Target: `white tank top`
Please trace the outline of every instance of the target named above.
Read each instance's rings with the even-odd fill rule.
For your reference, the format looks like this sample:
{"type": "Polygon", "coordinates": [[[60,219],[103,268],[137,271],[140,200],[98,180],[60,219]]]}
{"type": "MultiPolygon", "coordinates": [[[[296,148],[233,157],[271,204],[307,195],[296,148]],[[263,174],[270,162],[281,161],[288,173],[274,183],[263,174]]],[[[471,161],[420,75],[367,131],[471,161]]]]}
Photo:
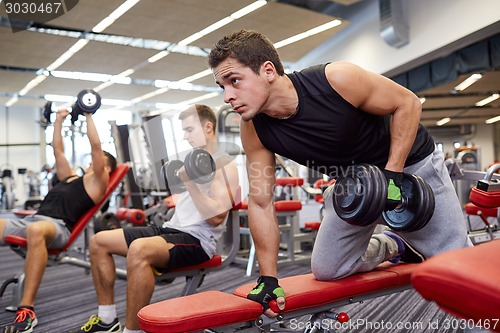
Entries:
{"type": "MultiPolygon", "coordinates": [[[[170,221],[165,222],[163,226],[176,229],[187,233],[199,239],[202,247],[206,253],[211,258],[215,254],[218,240],[222,235],[227,219],[227,215],[223,223],[215,227],[208,223],[200,213],[196,207],[188,191],[185,191],[179,195],[175,208],[175,212],[170,221]]],[[[202,192],[208,196],[210,195],[211,182],[206,184],[200,184],[199,187],[202,192]]],[[[230,157],[227,153],[219,151],[213,155],[215,161],[222,157],[230,157]]],[[[228,196],[233,194],[228,193],[228,196]]]]}

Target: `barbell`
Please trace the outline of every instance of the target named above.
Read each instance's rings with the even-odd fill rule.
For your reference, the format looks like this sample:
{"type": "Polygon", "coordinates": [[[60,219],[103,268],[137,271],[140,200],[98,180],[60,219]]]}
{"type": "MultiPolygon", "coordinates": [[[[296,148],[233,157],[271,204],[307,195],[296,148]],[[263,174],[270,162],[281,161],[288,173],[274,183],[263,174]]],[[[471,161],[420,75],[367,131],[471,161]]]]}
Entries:
{"type": "Polygon", "coordinates": [[[361,226],[367,226],[373,223],[382,215],[384,223],[393,230],[410,232],[422,229],[429,221],[434,213],[435,201],[432,189],[421,177],[404,172],[401,188],[401,201],[395,209],[385,211],[387,199],[387,180],[384,174],[378,167],[367,164],[361,164],[348,167],[345,173],[336,180],[334,187],[333,205],[336,212],[341,219],[352,225],[361,226]]]}
{"type": "Polygon", "coordinates": [[[178,193],[176,194],[186,191],[185,183],[179,178],[179,170],[184,166],[187,174],[190,179],[199,184],[206,184],[213,180],[215,176],[216,164],[209,152],[200,148],[195,148],[186,155],[184,162],[177,160],[172,160],[165,163],[163,169],[164,175],[170,190],[173,194],[178,193]]]}
{"type": "MultiPolygon", "coordinates": [[[[78,116],[87,113],[93,114],[100,108],[101,104],[101,98],[99,94],[93,90],[87,89],[81,91],[77,96],[76,102],[72,105],[71,118],[71,123],[74,124],[78,120],[78,116]]],[[[50,115],[53,113],[52,108],[52,102],[48,101],[44,107],[43,115],[45,120],[47,124],[51,123],[50,115]]]]}

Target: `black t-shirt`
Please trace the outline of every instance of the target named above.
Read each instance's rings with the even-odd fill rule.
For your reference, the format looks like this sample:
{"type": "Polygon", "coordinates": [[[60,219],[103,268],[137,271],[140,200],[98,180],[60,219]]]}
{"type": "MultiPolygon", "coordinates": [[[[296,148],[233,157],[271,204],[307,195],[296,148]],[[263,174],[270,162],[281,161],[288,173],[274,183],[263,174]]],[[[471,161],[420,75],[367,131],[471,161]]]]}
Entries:
{"type": "MultiPolygon", "coordinates": [[[[286,119],[277,119],[261,113],[255,116],[252,121],[261,142],[268,150],[337,179],[340,168],[355,164],[366,163],[384,168],[388,159],[390,144],[390,116],[379,116],[367,113],[355,107],[339,95],[330,85],[325,74],[325,64],[311,67],[288,75],[293,83],[298,94],[299,104],[297,112],[293,117],[286,119]]],[[[434,142],[432,138],[423,126],[419,124],[417,135],[406,162],[406,166],[415,164],[434,151],[434,142]]]]}
{"type": "Polygon", "coordinates": [[[88,210],[92,208],[95,204],[89,196],[84,187],[83,181],[83,177],[79,177],[69,182],[68,179],[74,176],[71,176],[58,183],[50,190],[42,202],[38,210],[37,214],[47,216],[64,220],[69,230],[71,231],[74,225],[88,210]]]}

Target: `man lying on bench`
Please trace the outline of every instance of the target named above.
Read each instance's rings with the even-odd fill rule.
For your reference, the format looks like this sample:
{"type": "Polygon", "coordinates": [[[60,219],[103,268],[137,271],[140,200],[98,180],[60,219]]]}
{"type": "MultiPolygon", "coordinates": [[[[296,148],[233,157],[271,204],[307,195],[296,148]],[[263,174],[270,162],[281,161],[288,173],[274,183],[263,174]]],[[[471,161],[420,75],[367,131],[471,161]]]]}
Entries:
{"type": "Polygon", "coordinates": [[[97,315],[92,315],[86,324],[70,332],[121,332],[121,325],[118,318],[114,301],[115,264],[113,254],[126,256],[127,276],[127,312],[124,332],[139,332],[137,314],[140,309],[148,304],[153,294],[155,282],[155,274],[160,274],[180,267],[196,265],[209,260],[215,253],[218,240],[222,235],[229,211],[233,205],[238,186],[238,173],[235,165],[230,156],[219,148],[216,137],[216,116],[210,108],[204,105],[194,105],[179,115],[185,133],[184,138],[195,148],[203,148],[212,156],[216,166],[214,179],[199,185],[196,178],[190,179],[193,174],[189,169],[193,165],[187,161],[175,171],[165,166],[166,176],[170,189],[184,187],[186,191],[179,194],[176,204],[175,212],[171,219],[161,227],[153,226],[128,228],[102,231],[94,235],[90,241],[90,254],[91,268],[99,306],[97,315]],[[173,173],[184,183],[176,184],[171,183],[173,173]]]}
{"type": "Polygon", "coordinates": [[[52,146],[55,155],[58,183],[49,191],[36,214],[19,219],[0,219],[0,245],[7,245],[4,241],[6,236],[13,235],[25,237],[27,241],[27,252],[25,260],[25,288],[18,308],[16,312],[17,316],[12,325],[5,327],[5,331],[31,332],[37,324],[37,318],[34,311],[35,298],[43,276],[48,260],[48,249],[62,248],[68,241],[73,227],[80,217],[104,198],[109,182],[110,175],[116,167],[116,159],[110,154],[101,150],[101,141],[90,113],[85,113],[87,128],[87,135],[90,143],[92,162],[89,168],[82,177],[77,176],[71,168],[65,156],[61,131],[63,121],[69,113],[67,109],[61,109],[56,114],[52,146]]]}
{"type": "MultiPolygon", "coordinates": [[[[422,229],[410,232],[396,232],[372,235],[377,224],[383,223],[382,212],[366,212],[379,204],[371,204],[373,200],[359,196],[353,201],[346,200],[342,203],[347,210],[361,200],[367,201],[369,207],[362,218],[356,217],[346,224],[333,209],[332,200],[334,196],[332,186],[324,192],[326,211],[315,242],[311,260],[312,271],[318,280],[339,279],[356,273],[372,270],[385,260],[398,258],[407,262],[419,262],[438,253],[472,245],[468,239],[465,219],[441,152],[436,150],[432,137],[419,122],[422,108],[417,96],[404,87],[382,76],[346,62],[333,62],[314,66],[289,74],[285,73],[278,53],[270,40],[256,31],[240,30],[221,38],[211,50],[208,60],[216,82],[224,91],[225,102],[231,104],[242,118],[240,133],[246,159],[250,187],[248,204],[249,224],[258,259],[260,274],[257,286],[247,297],[262,304],[268,316],[277,316],[276,312],[269,309],[269,301],[277,298],[280,311],[284,309],[286,291],[279,286],[277,278],[277,261],[279,246],[279,231],[273,204],[273,187],[275,183],[275,153],[336,179],[342,175],[348,175],[353,165],[368,164],[383,170],[383,184],[362,182],[350,188],[354,192],[362,190],[363,195],[374,195],[373,198],[386,200],[385,210],[393,211],[406,204],[402,201],[404,173],[421,176],[426,181],[435,197],[434,215],[422,229]]],[[[422,201],[414,207],[427,206],[430,197],[415,195],[422,201]]],[[[370,172],[358,176],[368,176],[377,170],[370,168],[370,172]]],[[[426,212],[414,212],[423,216],[426,212]]]]}

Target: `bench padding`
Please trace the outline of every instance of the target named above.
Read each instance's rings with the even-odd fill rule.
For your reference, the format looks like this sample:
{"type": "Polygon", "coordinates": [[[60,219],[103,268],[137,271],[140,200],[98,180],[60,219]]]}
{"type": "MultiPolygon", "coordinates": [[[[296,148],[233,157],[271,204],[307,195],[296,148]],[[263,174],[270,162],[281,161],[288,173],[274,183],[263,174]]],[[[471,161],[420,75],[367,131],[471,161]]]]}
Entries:
{"type": "Polygon", "coordinates": [[[147,332],[192,332],[201,330],[210,327],[224,326],[236,323],[254,320],[260,316],[262,312],[262,306],[256,302],[227,293],[216,291],[207,291],[191,295],[180,297],[149,305],[140,310],[138,314],[141,329],[147,332]]]}
{"type": "MultiPolygon", "coordinates": [[[[426,299],[436,302],[442,309],[461,318],[480,320],[489,320],[493,324],[492,320],[498,320],[500,316],[500,240],[495,240],[473,247],[447,252],[431,258],[419,265],[412,275],[412,283],[417,291],[426,299]]],[[[500,322],[497,323],[495,331],[500,332],[500,322]]]]}
{"type": "MultiPolygon", "coordinates": [[[[256,302],[246,299],[246,295],[256,284],[252,283],[240,287],[235,291],[234,295],[218,291],[208,291],[188,296],[167,300],[149,305],[140,310],[138,314],[140,326],[145,332],[190,332],[256,320],[262,313],[262,306],[256,302]]],[[[410,284],[410,275],[417,264],[400,264],[398,265],[384,265],[370,272],[356,274],[336,281],[318,281],[310,274],[296,276],[280,279],[280,285],[284,288],[287,299],[285,313],[306,309],[311,309],[311,313],[314,313],[314,308],[356,296],[364,295],[387,289],[394,288],[410,284]]],[[[270,303],[272,310],[277,311],[276,305],[274,301],[270,303]]]]}

